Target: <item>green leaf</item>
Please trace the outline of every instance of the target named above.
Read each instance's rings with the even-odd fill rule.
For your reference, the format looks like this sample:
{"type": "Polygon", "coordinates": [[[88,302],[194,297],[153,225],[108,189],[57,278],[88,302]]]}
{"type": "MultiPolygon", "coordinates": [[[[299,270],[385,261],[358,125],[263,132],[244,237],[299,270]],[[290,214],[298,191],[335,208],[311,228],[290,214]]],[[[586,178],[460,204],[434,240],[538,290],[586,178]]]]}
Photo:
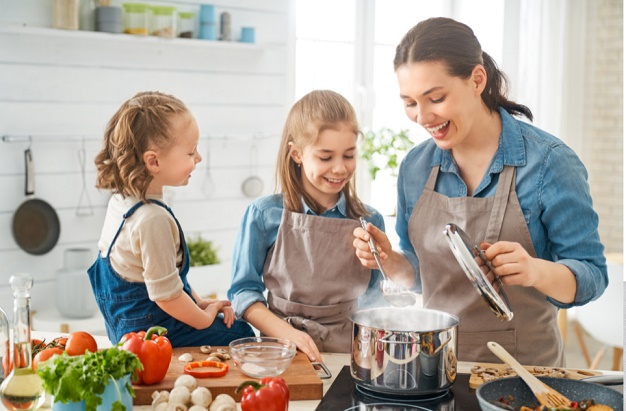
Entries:
{"type": "MultiPolygon", "coordinates": [[[[118,380],[129,374],[136,375],[136,370],[142,370],[143,366],[136,355],[131,352],[114,347],[98,351],[94,353],[87,352],[83,355],[75,356],[69,356],[65,353],[55,357],[38,367],[37,372],[42,379],[45,391],[54,396],[56,402],[63,403],[85,401],[86,411],[95,411],[98,405],[102,403],[101,397],[107,385],[113,380],[118,380]]],[[[125,411],[125,407],[118,400],[114,405],[115,411],[125,411]]],[[[124,387],[133,398],[134,392],[128,383],[124,387]]],[[[118,388],[118,398],[121,398],[121,393],[118,388]]]]}
{"type": "Polygon", "coordinates": [[[389,128],[381,128],[378,132],[370,131],[364,134],[364,138],[360,146],[359,154],[368,164],[368,171],[373,181],[378,171],[385,170],[389,170],[392,175],[397,175],[397,170],[401,160],[404,156],[415,144],[408,135],[408,130],[404,130],[396,131],[389,128]]]}
{"type": "Polygon", "coordinates": [[[190,264],[192,266],[202,266],[206,265],[217,264],[220,262],[217,254],[217,250],[211,241],[204,240],[199,236],[194,239],[188,240],[187,245],[189,250],[190,264]]]}

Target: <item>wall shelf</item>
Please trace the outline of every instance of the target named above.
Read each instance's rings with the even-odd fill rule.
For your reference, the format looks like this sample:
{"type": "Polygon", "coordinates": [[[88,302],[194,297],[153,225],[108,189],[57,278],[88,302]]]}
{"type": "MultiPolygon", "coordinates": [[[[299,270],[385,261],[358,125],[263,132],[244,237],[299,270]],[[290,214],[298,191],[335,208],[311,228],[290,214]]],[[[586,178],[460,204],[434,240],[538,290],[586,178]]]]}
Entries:
{"type": "MultiPolygon", "coordinates": [[[[1,141],[7,143],[30,143],[40,141],[102,141],[102,135],[1,135],[1,141]]],[[[276,139],[280,137],[279,135],[270,133],[243,133],[241,134],[231,133],[218,134],[202,135],[200,136],[200,140],[220,141],[247,140],[254,141],[270,139],[276,139]]]]}
{"type": "Polygon", "coordinates": [[[119,33],[112,33],[78,30],[69,30],[41,27],[9,25],[0,25],[0,34],[35,35],[81,38],[97,41],[104,41],[127,42],[141,44],[164,45],[199,47],[207,47],[219,49],[227,49],[252,51],[255,50],[261,51],[264,47],[259,44],[245,43],[234,41],[225,41],[179,38],[176,37],[172,38],[153,36],[144,36],[119,33]]]}

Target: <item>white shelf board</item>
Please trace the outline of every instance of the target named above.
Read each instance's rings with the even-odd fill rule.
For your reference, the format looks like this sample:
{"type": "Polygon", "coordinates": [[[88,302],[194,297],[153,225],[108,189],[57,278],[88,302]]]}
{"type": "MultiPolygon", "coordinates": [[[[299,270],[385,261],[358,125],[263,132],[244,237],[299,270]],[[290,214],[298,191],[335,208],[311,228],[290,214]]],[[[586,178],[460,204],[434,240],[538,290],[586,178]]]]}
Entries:
{"type": "Polygon", "coordinates": [[[261,50],[264,48],[260,44],[245,43],[234,41],[225,41],[194,39],[171,37],[166,37],[134,35],[121,33],[112,33],[78,30],[68,30],[42,27],[7,25],[0,25],[0,33],[24,35],[35,35],[65,37],[91,39],[95,41],[133,42],[139,44],[154,44],[180,46],[188,46],[207,47],[221,49],[261,50]]]}

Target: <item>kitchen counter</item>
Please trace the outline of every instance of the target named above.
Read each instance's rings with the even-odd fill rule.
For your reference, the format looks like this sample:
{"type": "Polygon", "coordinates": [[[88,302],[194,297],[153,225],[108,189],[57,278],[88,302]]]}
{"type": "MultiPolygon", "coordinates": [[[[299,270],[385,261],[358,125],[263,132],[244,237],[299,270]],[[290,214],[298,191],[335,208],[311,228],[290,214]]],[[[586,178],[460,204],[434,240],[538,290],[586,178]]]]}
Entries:
{"type": "MultiPolygon", "coordinates": [[[[323,393],[326,393],[343,367],[350,364],[350,355],[346,354],[322,353],[323,361],[330,371],[333,377],[329,379],[323,380],[323,393]]],[[[321,400],[305,400],[303,401],[291,401],[289,407],[289,411],[313,411],[319,404],[321,400]]],[[[63,334],[55,332],[33,331],[32,338],[44,338],[49,341],[63,334]]],[[[469,374],[471,369],[475,363],[465,362],[459,362],[457,370],[461,374],[469,374]]],[[[94,336],[96,339],[100,348],[106,348],[112,345],[106,336],[94,336]]],[[[595,370],[607,375],[623,375],[622,371],[595,370]]],[[[136,411],[151,411],[151,406],[136,406],[132,408],[136,411]]],[[[0,403],[0,411],[6,410],[0,403]]],[[[240,404],[238,404],[238,410],[241,410],[240,404]]]]}

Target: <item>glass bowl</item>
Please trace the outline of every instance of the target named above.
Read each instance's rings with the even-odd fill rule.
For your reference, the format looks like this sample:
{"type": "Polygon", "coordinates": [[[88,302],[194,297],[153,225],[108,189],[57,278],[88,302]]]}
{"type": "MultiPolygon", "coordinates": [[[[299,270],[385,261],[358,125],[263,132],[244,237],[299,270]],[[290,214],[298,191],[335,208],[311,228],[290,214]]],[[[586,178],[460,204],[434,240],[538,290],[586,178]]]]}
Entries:
{"type": "Polygon", "coordinates": [[[269,337],[252,337],[234,340],[229,345],[231,357],[244,374],[253,378],[259,378],[277,376],[281,374],[288,368],[296,354],[296,345],[292,341],[285,339],[269,337]]]}

